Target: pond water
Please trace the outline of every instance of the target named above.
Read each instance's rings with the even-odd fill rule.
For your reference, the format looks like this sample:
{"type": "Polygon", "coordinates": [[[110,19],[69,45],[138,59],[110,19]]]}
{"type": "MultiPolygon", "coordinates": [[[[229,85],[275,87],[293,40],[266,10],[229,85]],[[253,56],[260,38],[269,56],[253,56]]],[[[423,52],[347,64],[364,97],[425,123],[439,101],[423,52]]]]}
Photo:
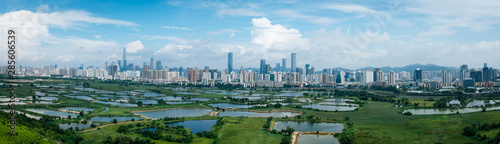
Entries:
{"type": "Polygon", "coordinates": [[[93,124],[97,126],[101,124],[99,123],[89,123],[85,124],[79,123],[68,123],[70,124],[64,123],[66,124],[60,124],[58,125],[61,129],[66,130],[70,128],[71,127],[73,127],[73,129],[77,129],[75,128],[77,127],[81,130],[85,128],[89,128],[91,125],[92,124],[93,124]]]}
{"type": "Polygon", "coordinates": [[[226,109],[231,108],[248,108],[256,106],[267,106],[266,104],[254,105],[242,105],[238,104],[222,103],[215,103],[211,104],[208,104],[209,106],[222,108],[226,109]]]}
{"type": "Polygon", "coordinates": [[[257,97],[243,96],[232,96],[233,99],[247,99],[253,101],[260,100],[261,99],[265,99],[265,97],[257,97]]]}
{"type": "Polygon", "coordinates": [[[217,120],[192,120],[192,121],[175,122],[167,123],[164,124],[171,126],[183,125],[185,129],[186,128],[189,128],[192,132],[190,133],[195,134],[198,132],[209,131],[210,131],[212,126],[216,124],[217,120]]]}
{"type": "Polygon", "coordinates": [[[57,97],[42,97],[38,99],[41,100],[45,100],[49,101],[56,100],[59,98],[57,97]]]}
{"type": "Polygon", "coordinates": [[[118,122],[127,121],[132,120],[130,119],[134,118],[135,121],[140,120],[141,120],[143,119],[139,117],[93,117],[88,121],[96,122],[94,121],[103,122],[111,122],[114,120],[112,119],[117,119],[118,122]]]}
{"type": "Polygon", "coordinates": [[[163,99],[165,101],[182,101],[182,97],[178,96],[177,97],[171,96],[167,96],[163,97],[159,97],[153,98],[158,100],[163,99]]]}
{"type": "Polygon", "coordinates": [[[193,103],[195,102],[166,102],[166,104],[188,104],[193,103]]]}
{"type": "Polygon", "coordinates": [[[88,96],[67,96],[70,97],[79,99],[88,100],[93,100],[93,98],[88,96]]]}
{"type": "Polygon", "coordinates": [[[305,108],[309,108],[321,110],[334,111],[352,111],[356,109],[357,107],[340,106],[331,106],[315,104],[311,104],[313,105],[305,105],[301,107],[305,108]]]}
{"type": "Polygon", "coordinates": [[[70,115],[72,118],[76,118],[78,114],[71,113],[65,112],[56,111],[44,109],[36,108],[30,108],[25,110],[41,114],[52,116],[58,116],[62,118],[66,118],[70,115]]]}
{"type": "Polygon", "coordinates": [[[207,98],[192,98],[188,100],[192,101],[208,101],[211,99],[207,98]]]}
{"type": "Polygon", "coordinates": [[[66,107],[64,108],[60,108],[58,109],[63,110],[78,111],[82,111],[83,110],[85,112],[93,111],[95,109],[83,107],[66,107]]]}
{"type": "Polygon", "coordinates": [[[452,105],[461,105],[461,102],[458,100],[452,100],[446,104],[449,106],[452,105]]]}
{"type": "Polygon", "coordinates": [[[238,95],[242,93],[230,92],[225,92],[223,93],[218,93],[216,94],[227,95],[238,95]]]}
{"type": "Polygon", "coordinates": [[[98,101],[93,101],[95,102],[105,104],[107,104],[119,106],[128,106],[126,107],[133,106],[138,106],[134,104],[124,103],[116,102],[112,102],[98,101]]]}
{"type": "MultiPolygon", "coordinates": [[[[462,113],[480,112],[483,110],[480,108],[461,108],[459,109],[409,109],[404,111],[404,112],[408,111],[410,112],[414,115],[425,115],[442,114],[456,114],[457,112],[462,113]]],[[[498,107],[490,107],[486,108],[487,111],[496,110],[500,110],[500,106],[496,106],[498,107]]]]}
{"type": "Polygon", "coordinates": [[[153,119],[158,119],[168,117],[198,117],[206,114],[212,111],[211,109],[173,109],[169,110],[154,111],[148,112],[143,112],[133,113],[136,114],[140,115],[153,119]]]}
{"type": "Polygon", "coordinates": [[[156,100],[150,100],[146,99],[148,100],[136,100],[136,102],[141,101],[144,103],[142,104],[158,104],[158,101],[156,100]]]}
{"type": "Polygon", "coordinates": [[[238,117],[242,116],[247,117],[284,117],[286,116],[291,117],[298,115],[300,113],[288,112],[257,112],[239,111],[226,111],[222,112],[222,111],[215,115],[216,116],[223,116],[238,117]]]}
{"type": "Polygon", "coordinates": [[[297,140],[297,144],[310,144],[314,143],[315,144],[340,144],[340,142],[332,135],[301,135],[297,140]]]}
{"type": "Polygon", "coordinates": [[[341,123],[324,123],[326,122],[318,123],[305,122],[295,121],[277,121],[274,126],[274,130],[275,129],[279,131],[282,129],[286,129],[287,126],[289,126],[295,129],[295,131],[302,132],[317,132],[315,131],[324,132],[342,132],[343,128],[344,130],[344,125],[341,123]]]}
{"type": "Polygon", "coordinates": [[[317,104],[322,105],[330,105],[345,106],[358,106],[357,104],[353,104],[347,103],[344,101],[331,101],[329,102],[322,102],[317,104]]]}
{"type": "Polygon", "coordinates": [[[492,100],[473,100],[469,102],[466,106],[467,107],[477,107],[486,106],[484,105],[488,104],[494,105],[496,103],[492,100]]]}
{"type": "Polygon", "coordinates": [[[151,93],[145,93],[144,92],[143,97],[150,97],[163,96],[163,94],[151,93]]]}
{"type": "Polygon", "coordinates": [[[324,99],[324,101],[333,101],[337,102],[348,101],[355,101],[351,99],[339,98],[335,98],[333,99],[324,99]]]}
{"type": "Polygon", "coordinates": [[[191,95],[198,95],[198,93],[186,92],[173,92],[177,94],[191,95]]]}
{"type": "Polygon", "coordinates": [[[303,96],[303,94],[301,93],[282,93],[284,94],[274,95],[280,97],[282,96],[285,97],[296,97],[303,96]]]}

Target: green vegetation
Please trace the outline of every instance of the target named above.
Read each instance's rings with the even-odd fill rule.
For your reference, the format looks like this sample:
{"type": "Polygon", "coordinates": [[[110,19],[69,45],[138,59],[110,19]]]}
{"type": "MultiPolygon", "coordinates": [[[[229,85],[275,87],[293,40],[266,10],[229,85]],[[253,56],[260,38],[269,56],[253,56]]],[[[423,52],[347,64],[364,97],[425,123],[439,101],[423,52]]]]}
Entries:
{"type": "MultiPolygon", "coordinates": [[[[280,143],[283,135],[279,134],[272,134],[265,130],[261,127],[266,123],[267,118],[243,118],[241,123],[226,123],[219,132],[220,142],[223,143],[233,144],[238,143],[258,144],[267,143],[280,143]]],[[[226,118],[234,121],[238,118],[226,118]]]]}

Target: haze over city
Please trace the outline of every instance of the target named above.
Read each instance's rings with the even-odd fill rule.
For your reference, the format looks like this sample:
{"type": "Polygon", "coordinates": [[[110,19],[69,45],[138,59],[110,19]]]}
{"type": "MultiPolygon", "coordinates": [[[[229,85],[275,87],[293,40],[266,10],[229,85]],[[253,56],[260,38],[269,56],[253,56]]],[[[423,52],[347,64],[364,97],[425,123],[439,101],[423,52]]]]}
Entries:
{"type": "MultiPolygon", "coordinates": [[[[493,1],[371,1],[269,1],[156,1],[136,2],[132,1],[120,2],[59,1],[51,0],[37,2],[6,0],[0,8],[0,29],[14,28],[18,30],[18,65],[40,67],[56,64],[60,67],[75,67],[92,65],[96,67],[103,67],[105,61],[116,62],[122,59],[122,50],[126,46],[128,63],[141,65],[152,57],[169,67],[206,67],[222,69],[227,68],[227,52],[234,52],[234,68],[246,67],[259,68],[259,59],[264,59],[273,66],[284,58],[290,61],[290,53],[297,53],[297,67],[309,64],[317,69],[340,67],[352,69],[389,66],[400,67],[415,63],[457,67],[465,63],[472,68],[481,68],[485,62],[491,67],[500,67],[498,53],[500,53],[499,11],[500,3],[493,1]]],[[[0,45],[0,52],[6,53],[6,45],[0,45]]],[[[0,58],[5,61],[7,57],[3,54],[0,58]]],[[[0,39],[6,39],[6,35],[0,35],[0,39]]]]}

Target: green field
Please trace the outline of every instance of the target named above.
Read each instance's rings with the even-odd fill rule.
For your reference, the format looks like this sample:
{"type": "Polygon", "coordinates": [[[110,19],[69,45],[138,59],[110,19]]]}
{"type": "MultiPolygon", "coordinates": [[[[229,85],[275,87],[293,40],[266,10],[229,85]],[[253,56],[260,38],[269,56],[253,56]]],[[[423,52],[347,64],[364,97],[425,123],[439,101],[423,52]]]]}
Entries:
{"type": "Polygon", "coordinates": [[[219,132],[220,142],[230,144],[255,144],[274,143],[279,144],[284,135],[278,134],[272,134],[264,130],[263,126],[267,120],[266,118],[245,118],[241,124],[236,124],[228,123],[224,124],[222,128],[219,132]]]}

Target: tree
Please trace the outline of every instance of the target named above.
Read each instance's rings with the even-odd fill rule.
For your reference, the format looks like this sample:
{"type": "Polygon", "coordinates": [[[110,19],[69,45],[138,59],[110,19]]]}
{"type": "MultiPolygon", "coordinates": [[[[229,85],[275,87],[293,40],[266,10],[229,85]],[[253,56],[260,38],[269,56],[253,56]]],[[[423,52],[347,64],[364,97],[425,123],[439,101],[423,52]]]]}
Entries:
{"type": "Polygon", "coordinates": [[[475,127],[468,126],[464,128],[464,135],[469,136],[469,137],[474,136],[478,133],[478,129],[475,127]]]}
{"type": "Polygon", "coordinates": [[[68,115],[68,119],[71,119],[71,115],[68,115]]]}
{"type": "Polygon", "coordinates": [[[290,144],[291,142],[291,137],[289,136],[284,136],[281,141],[280,144],[290,144]]]}
{"type": "Polygon", "coordinates": [[[115,123],[117,123],[117,119],[113,119],[113,123],[117,124],[115,123]]]}
{"type": "Polygon", "coordinates": [[[84,116],[84,114],[83,110],[81,111],[80,111],[79,115],[82,116],[84,116]]]}

